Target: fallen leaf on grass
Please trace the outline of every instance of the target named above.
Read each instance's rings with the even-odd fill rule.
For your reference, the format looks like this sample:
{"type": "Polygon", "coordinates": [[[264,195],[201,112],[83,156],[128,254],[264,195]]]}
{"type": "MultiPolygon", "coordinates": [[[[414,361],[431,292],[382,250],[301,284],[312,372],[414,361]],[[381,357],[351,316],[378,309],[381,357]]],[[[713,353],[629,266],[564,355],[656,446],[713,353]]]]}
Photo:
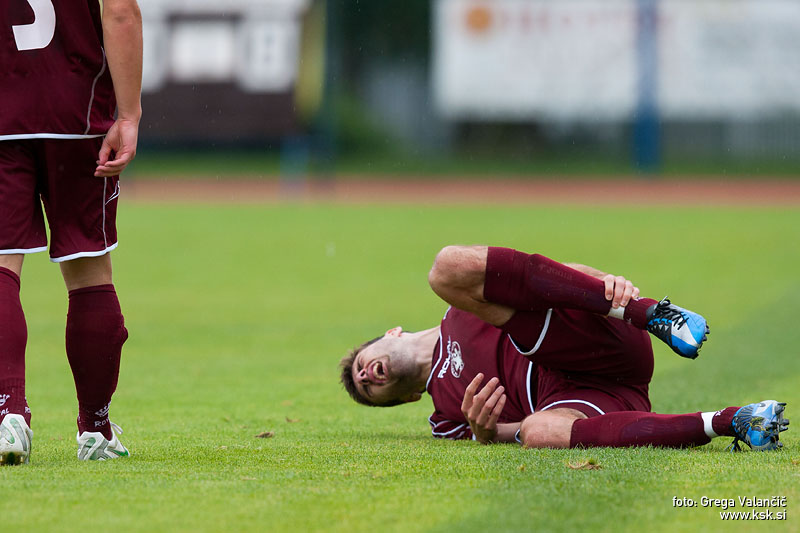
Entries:
{"type": "Polygon", "coordinates": [[[294,402],[291,400],[285,400],[281,402],[281,405],[285,406],[289,406],[293,405],[294,402]]]}
{"type": "Polygon", "coordinates": [[[270,438],[274,436],[274,432],[269,431],[265,431],[254,436],[256,438],[270,438]]]}
{"type": "Polygon", "coordinates": [[[521,464],[518,468],[519,471],[525,471],[526,467],[526,465],[525,464],[521,464]]]}
{"type": "Polygon", "coordinates": [[[587,460],[577,461],[568,463],[567,465],[570,469],[577,470],[597,470],[602,469],[602,466],[598,463],[596,459],[589,459],[587,460]]]}
{"type": "Polygon", "coordinates": [[[241,477],[241,480],[246,481],[254,481],[258,479],[254,477],[248,477],[244,476],[246,477],[241,477]]]}
{"type": "Polygon", "coordinates": [[[792,464],[796,466],[800,466],[800,459],[792,459],[792,464]]]}
{"type": "Polygon", "coordinates": [[[291,423],[295,423],[300,421],[300,419],[294,419],[288,417],[288,416],[286,417],[285,418],[286,422],[291,423]]]}

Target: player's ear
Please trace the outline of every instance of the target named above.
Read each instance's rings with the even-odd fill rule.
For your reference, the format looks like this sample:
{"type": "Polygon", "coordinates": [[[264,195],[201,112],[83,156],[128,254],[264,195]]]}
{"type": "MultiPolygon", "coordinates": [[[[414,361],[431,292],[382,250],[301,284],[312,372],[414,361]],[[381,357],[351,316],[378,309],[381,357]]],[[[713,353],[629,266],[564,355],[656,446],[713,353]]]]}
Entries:
{"type": "Polygon", "coordinates": [[[402,327],[398,326],[396,327],[391,329],[386,332],[386,336],[395,337],[399,337],[402,333],[402,327]]]}

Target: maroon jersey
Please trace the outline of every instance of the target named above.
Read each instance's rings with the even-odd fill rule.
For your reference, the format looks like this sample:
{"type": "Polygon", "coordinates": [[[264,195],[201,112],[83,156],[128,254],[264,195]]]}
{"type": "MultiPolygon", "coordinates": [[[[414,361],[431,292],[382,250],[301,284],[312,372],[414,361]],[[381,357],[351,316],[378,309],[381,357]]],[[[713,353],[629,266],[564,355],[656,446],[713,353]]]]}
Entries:
{"type": "Polygon", "coordinates": [[[648,334],[623,321],[574,310],[550,309],[544,312],[525,313],[526,323],[530,324],[529,346],[520,345],[499,329],[464,311],[450,307],[441,324],[440,339],[433,354],[432,371],[426,387],[433,400],[435,411],[429,419],[434,437],[457,439],[472,438],[472,432],[461,411],[461,405],[466,387],[479,372],[484,374],[484,384],[493,377],[498,377],[506,390],[507,400],[498,423],[520,422],[532,412],[560,407],[576,409],[588,416],[595,416],[614,411],[649,411],[648,385],[653,373],[653,354],[648,334]]]}
{"type": "Polygon", "coordinates": [[[99,0],[3,0],[0,5],[0,139],[41,138],[86,138],[104,135],[112,124],[116,105],[111,77],[107,67],[103,45],[99,0]]]}
{"type": "Polygon", "coordinates": [[[484,373],[483,385],[493,377],[498,377],[505,388],[507,399],[498,423],[519,422],[534,410],[537,379],[535,365],[519,355],[507,335],[500,330],[469,313],[450,307],[441,322],[440,338],[434,351],[432,369],[426,388],[433,400],[435,411],[429,419],[434,437],[456,439],[472,438],[472,432],[461,411],[461,406],[466,388],[478,373],[484,373]]]}

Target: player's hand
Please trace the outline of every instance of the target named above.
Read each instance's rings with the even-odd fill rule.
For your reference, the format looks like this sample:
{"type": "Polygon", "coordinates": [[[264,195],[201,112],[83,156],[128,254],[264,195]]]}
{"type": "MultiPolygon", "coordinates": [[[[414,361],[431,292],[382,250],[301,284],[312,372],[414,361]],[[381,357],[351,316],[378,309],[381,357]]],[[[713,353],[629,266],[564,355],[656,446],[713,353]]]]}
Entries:
{"type": "Polygon", "coordinates": [[[138,139],[138,132],[139,124],[137,120],[118,119],[109,130],[103,142],[99,153],[99,157],[94,175],[98,177],[118,176],[135,157],[138,139]]]}
{"type": "Polygon", "coordinates": [[[499,386],[499,378],[493,378],[476,394],[477,389],[483,381],[484,375],[480,372],[467,387],[462,404],[462,413],[469,423],[476,440],[484,444],[488,444],[495,441],[497,434],[497,422],[505,404],[506,398],[503,386],[499,386]]]}
{"type": "Polygon", "coordinates": [[[611,274],[607,274],[602,279],[605,285],[605,298],[612,302],[612,308],[626,307],[631,299],[635,299],[639,297],[640,292],[638,288],[633,285],[633,283],[622,276],[615,276],[611,274]]]}

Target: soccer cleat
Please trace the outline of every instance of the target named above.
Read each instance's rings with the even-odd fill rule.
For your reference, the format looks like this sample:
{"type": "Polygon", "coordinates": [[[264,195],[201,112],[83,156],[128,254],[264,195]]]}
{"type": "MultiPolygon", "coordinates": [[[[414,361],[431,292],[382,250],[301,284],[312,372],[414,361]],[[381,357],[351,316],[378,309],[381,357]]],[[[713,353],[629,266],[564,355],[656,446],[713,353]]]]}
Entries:
{"type": "Polygon", "coordinates": [[[647,310],[647,330],[664,342],[678,354],[686,358],[695,359],[698,355],[699,350],[709,333],[709,328],[706,321],[701,315],[674,305],[669,299],[665,298],[647,310]]]}
{"type": "Polygon", "coordinates": [[[736,436],[729,448],[732,451],[740,451],[739,440],[749,445],[752,450],[763,451],[778,449],[784,446],[779,440],[779,433],[788,429],[789,420],[782,417],[786,403],[779,403],[773,400],[769,400],[754,404],[750,404],[739,409],[734,415],[732,425],[736,436]]]}
{"type": "Polygon", "coordinates": [[[23,416],[18,414],[7,414],[0,423],[0,465],[7,465],[28,464],[31,452],[33,431],[30,429],[23,416]]]}
{"type": "Polygon", "coordinates": [[[86,431],[77,435],[78,450],[77,455],[80,460],[101,460],[114,459],[123,457],[127,457],[131,454],[122,444],[117,437],[117,433],[121,435],[124,431],[117,425],[111,422],[112,432],[112,438],[109,442],[100,432],[90,432],[86,431]]]}

